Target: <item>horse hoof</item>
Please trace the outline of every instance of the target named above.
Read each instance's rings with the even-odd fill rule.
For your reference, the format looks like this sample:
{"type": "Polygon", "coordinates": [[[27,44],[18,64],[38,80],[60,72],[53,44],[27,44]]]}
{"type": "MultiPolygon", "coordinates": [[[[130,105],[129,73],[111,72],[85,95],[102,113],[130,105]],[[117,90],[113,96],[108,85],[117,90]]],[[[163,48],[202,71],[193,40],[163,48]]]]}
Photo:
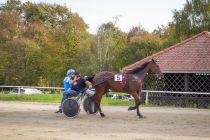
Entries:
{"type": "Polygon", "coordinates": [[[130,106],[128,109],[128,111],[135,110],[137,108],[135,107],[130,106]]]}
{"type": "Polygon", "coordinates": [[[105,116],[105,114],[104,113],[100,113],[101,117],[104,118],[105,116]]]}
{"type": "Polygon", "coordinates": [[[146,117],[147,116],[140,115],[139,118],[141,119],[145,119],[146,117]]]}

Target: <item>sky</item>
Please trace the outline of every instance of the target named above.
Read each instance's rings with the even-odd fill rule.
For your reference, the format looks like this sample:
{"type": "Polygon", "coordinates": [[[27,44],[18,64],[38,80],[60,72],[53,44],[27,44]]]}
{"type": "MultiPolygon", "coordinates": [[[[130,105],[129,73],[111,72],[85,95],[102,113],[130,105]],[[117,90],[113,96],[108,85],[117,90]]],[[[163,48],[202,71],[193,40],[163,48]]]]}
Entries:
{"type": "MultiPolygon", "coordinates": [[[[87,23],[89,27],[88,32],[95,34],[98,28],[101,24],[106,23],[110,21],[114,22],[122,31],[127,32],[135,26],[140,26],[147,30],[147,31],[151,32],[159,26],[164,25],[168,25],[168,22],[171,22],[173,18],[173,10],[179,10],[183,9],[186,0],[29,0],[29,1],[37,3],[42,2],[46,3],[55,4],[54,3],[67,6],[72,12],[77,13],[84,19],[85,23],[87,23]]],[[[7,0],[0,0],[0,3],[5,3],[7,0]]],[[[28,0],[21,0],[22,3],[28,1],[28,0]]]]}

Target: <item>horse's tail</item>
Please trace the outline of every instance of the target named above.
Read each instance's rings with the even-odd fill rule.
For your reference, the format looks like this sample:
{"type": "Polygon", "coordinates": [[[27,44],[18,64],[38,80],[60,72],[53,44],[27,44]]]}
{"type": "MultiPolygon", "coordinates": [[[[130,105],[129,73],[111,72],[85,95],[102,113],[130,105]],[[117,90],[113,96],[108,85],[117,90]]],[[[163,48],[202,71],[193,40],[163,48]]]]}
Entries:
{"type": "Polygon", "coordinates": [[[94,74],[90,76],[87,76],[85,79],[90,82],[93,83],[93,80],[95,76],[95,74],[94,74]]]}

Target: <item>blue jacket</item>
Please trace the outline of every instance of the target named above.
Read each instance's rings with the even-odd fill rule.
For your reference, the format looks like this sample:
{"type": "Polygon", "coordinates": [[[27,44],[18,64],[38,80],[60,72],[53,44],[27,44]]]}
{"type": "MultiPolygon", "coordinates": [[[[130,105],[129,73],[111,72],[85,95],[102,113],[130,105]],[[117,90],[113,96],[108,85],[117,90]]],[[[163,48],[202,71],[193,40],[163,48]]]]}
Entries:
{"type": "Polygon", "coordinates": [[[71,78],[68,76],[64,78],[63,83],[64,87],[64,91],[66,91],[70,89],[71,89],[72,86],[69,82],[71,78]]]}

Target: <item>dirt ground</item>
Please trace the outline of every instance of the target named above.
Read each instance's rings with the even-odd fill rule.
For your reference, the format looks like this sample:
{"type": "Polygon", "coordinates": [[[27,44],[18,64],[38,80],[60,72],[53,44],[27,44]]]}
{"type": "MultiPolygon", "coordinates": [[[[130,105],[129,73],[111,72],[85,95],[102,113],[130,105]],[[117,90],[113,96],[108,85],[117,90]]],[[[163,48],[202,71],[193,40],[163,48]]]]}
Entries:
{"type": "Polygon", "coordinates": [[[168,139],[173,140],[210,140],[210,110],[204,109],[173,108],[168,108],[164,107],[160,108],[148,107],[141,108],[142,113],[148,118],[140,119],[136,116],[136,111],[127,111],[127,107],[106,106],[102,106],[103,111],[107,116],[106,118],[102,118],[98,115],[88,115],[82,110],[76,118],[72,119],[67,117],[62,114],[57,114],[53,113],[57,108],[59,104],[34,103],[10,102],[0,101],[0,139],[3,140],[87,140],[138,140],[164,140],[168,139]]]}

